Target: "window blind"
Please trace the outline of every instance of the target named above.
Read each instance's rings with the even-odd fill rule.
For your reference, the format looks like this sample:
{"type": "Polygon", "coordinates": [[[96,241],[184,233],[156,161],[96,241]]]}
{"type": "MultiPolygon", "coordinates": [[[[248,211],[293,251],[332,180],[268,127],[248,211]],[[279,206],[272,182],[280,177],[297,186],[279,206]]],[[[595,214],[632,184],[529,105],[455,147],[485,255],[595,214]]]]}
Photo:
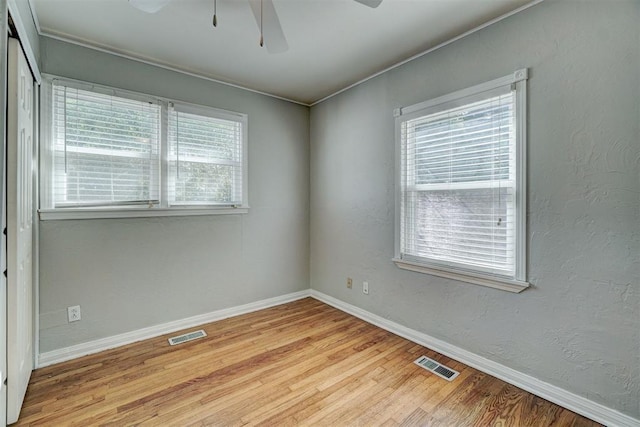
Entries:
{"type": "Polygon", "coordinates": [[[53,199],[54,207],[83,207],[158,203],[159,198],[159,181],[160,105],[142,101],[54,84],[52,94],[53,144],[54,160],[53,199]]]}
{"type": "Polygon", "coordinates": [[[169,175],[168,196],[170,205],[241,205],[243,196],[243,122],[239,119],[215,117],[204,110],[201,113],[176,105],[169,109],[168,131],[169,147],[169,175]]]}
{"type": "Polygon", "coordinates": [[[456,102],[458,106],[434,112],[420,112],[401,122],[401,224],[400,249],[402,258],[410,261],[453,267],[504,276],[514,276],[516,251],[515,238],[516,213],[515,208],[516,187],[515,176],[515,93],[506,88],[502,93],[468,103],[456,102]]]}

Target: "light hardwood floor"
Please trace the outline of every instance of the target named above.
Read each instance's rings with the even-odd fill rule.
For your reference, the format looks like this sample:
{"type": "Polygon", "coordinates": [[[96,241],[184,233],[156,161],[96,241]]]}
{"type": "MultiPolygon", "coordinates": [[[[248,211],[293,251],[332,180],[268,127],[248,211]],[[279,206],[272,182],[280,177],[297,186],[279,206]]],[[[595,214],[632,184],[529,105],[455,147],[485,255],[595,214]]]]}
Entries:
{"type": "Polygon", "coordinates": [[[170,347],[167,335],[37,370],[33,374],[18,425],[79,426],[104,425],[120,426],[139,425],[179,426],[196,425],[344,426],[411,425],[438,426],[594,426],[598,424],[540,398],[312,299],[307,299],[205,325],[206,338],[170,347]],[[413,364],[421,355],[429,356],[459,371],[460,375],[451,383],[413,364]]]}

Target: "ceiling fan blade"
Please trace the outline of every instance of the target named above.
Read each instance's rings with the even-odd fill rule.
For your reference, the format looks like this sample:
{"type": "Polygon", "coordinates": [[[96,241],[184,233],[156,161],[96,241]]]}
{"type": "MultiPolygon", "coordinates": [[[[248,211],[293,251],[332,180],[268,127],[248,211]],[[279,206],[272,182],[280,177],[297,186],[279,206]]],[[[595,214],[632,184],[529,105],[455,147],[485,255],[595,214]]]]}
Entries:
{"type": "Polygon", "coordinates": [[[287,51],[289,47],[285,37],[276,11],[272,0],[249,0],[250,5],[258,26],[260,29],[261,21],[261,6],[262,8],[262,31],[264,38],[264,43],[269,53],[281,53],[287,51]]]}
{"type": "Polygon", "coordinates": [[[382,0],[353,0],[364,5],[368,6],[372,8],[376,8],[381,4],[382,0]]]}
{"type": "Polygon", "coordinates": [[[129,3],[134,7],[144,12],[149,13],[154,13],[162,8],[172,0],[129,0],[129,3]]]}

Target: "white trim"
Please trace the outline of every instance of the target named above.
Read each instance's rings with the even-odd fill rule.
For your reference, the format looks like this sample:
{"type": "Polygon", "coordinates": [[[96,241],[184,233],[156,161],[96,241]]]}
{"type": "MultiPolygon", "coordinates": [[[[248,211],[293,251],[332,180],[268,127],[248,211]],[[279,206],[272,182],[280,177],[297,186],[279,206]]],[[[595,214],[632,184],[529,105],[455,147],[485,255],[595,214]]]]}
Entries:
{"type": "Polygon", "coordinates": [[[527,84],[526,80],[521,80],[516,83],[516,101],[515,99],[517,129],[516,130],[516,162],[517,168],[516,205],[519,209],[516,213],[516,234],[517,238],[516,245],[516,280],[526,281],[527,263],[527,182],[527,124],[528,120],[527,111],[527,84]]]}
{"type": "Polygon", "coordinates": [[[372,324],[418,344],[424,346],[490,375],[593,420],[604,424],[610,427],[636,427],[640,426],[640,420],[636,419],[600,404],[551,384],[498,363],[418,331],[411,329],[315,290],[311,290],[311,297],[372,324]]]}
{"type": "Polygon", "coordinates": [[[311,296],[313,298],[420,345],[424,346],[522,389],[591,419],[612,427],[638,427],[640,421],[610,408],[483,357],[418,331],[411,329],[315,290],[301,291],[238,306],[138,330],[64,348],[40,354],[38,358],[37,369],[47,366],[143,340],[185,329],[283,304],[311,296]]]}
{"type": "MultiPolygon", "coordinates": [[[[182,69],[176,66],[162,64],[152,60],[140,58],[127,53],[120,52],[104,47],[100,47],[90,44],[87,40],[83,41],[71,38],[72,37],[52,33],[42,30],[39,24],[35,8],[32,8],[32,14],[38,33],[42,36],[113,55],[138,62],[221,84],[281,100],[308,107],[312,107],[378,76],[448,45],[527,9],[540,3],[545,0],[534,0],[529,3],[502,15],[463,33],[426,50],[410,57],[349,85],[318,100],[308,103],[287,98],[225,81],[182,69]]],[[[30,6],[33,0],[29,0],[30,6]]]]}
{"type": "Polygon", "coordinates": [[[163,64],[152,60],[140,58],[127,53],[120,52],[110,49],[93,45],[86,41],[82,41],[44,31],[40,31],[40,35],[45,37],[101,52],[137,62],[194,77],[231,87],[289,102],[307,107],[310,107],[310,104],[269,93],[232,83],[222,80],[206,76],[206,75],[182,69],[177,66],[163,64]]]}
{"type": "Polygon", "coordinates": [[[257,311],[305,298],[310,296],[310,289],[296,292],[234,307],[217,310],[212,312],[137,330],[76,345],[39,354],[36,368],[40,368],[62,362],[140,341],[189,328],[240,315],[257,311]]]}
{"type": "Polygon", "coordinates": [[[205,116],[211,118],[218,119],[222,119],[230,121],[246,121],[248,117],[248,114],[244,113],[235,112],[214,107],[180,101],[165,100],[172,105],[169,106],[177,112],[195,115],[205,116]]]}
{"type": "Polygon", "coordinates": [[[418,263],[405,260],[404,259],[394,258],[393,261],[397,267],[407,270],[456,280],[511,292],[516,293],[520,293],[531,285],[527,282],[504,278],[473,272],[464,272],[458,269],[449,269],[440,266],[432,267],[418,263]]]}
{"type": "Polygon", "coordinates": [[[398,107],[394,112],[395,119],[394,122],[394,148],[395,152],[394,161],[394,200],[395,204],[394,217],[394,255],[397,257],[401,252],[401,223],[402,205],[405,196],[402,190],[402,144],[399,143],[402,137],[402,123],[399,119],[402,110],[398,107]]]}
{"type": "MultiPolygon", "coordinates": [[[[200,215],[237,214],[248,214],[248,118],[247,114],[205,105],[199,105],[182,101],[176,101],[161,97],[58,76],[45,73],[42,88],[49,97],[47,104],[42,104],[43,109],[50,115],[53,98],[50,91],[56,86],[72,88],[157,105],[160,112],[160,137],[158,143],[161,158],[160,167],[160,200],[149,200],[149,207],[143,206],[148,203],[140,203],[140,207],[133,207],[134,203],[116,203],[109,206],[96,207],[96,205],[53,207],[54,190],[49,183],[53,183],[54,166],[51,159],[54,154],[51,145],[52,117],[45,118],[48,125],[43,127],[47,149],[42,151],[41,160],[48,159],[42,168],[43,183],[50,181],[42,187],[49,191],[42,192],[39,214],[40,220],[122,218],[131,217],[187,216],[200,215]],[[178,111],[237,122],[241,124],[242,164],[242,202],[237,204],[219,203],[171,203],[167,196],[169,183],[168,162],[169,143],[168,136],[168,122],[170,111],[177,108],[178,111]]],[[[89,152],[88,149],[69,148],[65,147],[65,151],[74,151],[89,152]]],[[[91,153],[110,154],[99,149],[91,149],[91,153]]]]}
{"type": "Polygon", "coordinates": [[[362,79],[339,90],[317,101],[312,102],[309,106],[312,107],[321,103],[339,94],[344,92],[383,74],[421,57],[466,37],[481,30],[540,3],[545,0],[534,0],[529,3],[478,26],[461,34],[428,49],[390,66],[382,70],[362,79]]]}
{"type": "Polygon", "coordinates": [[[163,102],[173,102],[172,100],[166,99],[148,94],[109,86],[87,81],[83,81],[64,77],[47,73],[43,73],[43,79],[53,86],[60,86],[95,93],[101,95],[117,97],[141,102],[159,105],[163,102]]]}
{"type": "Polygon", "coordinates": [[[41,34],[41,29],[38,17],[37,16],[34,5],[34,0],[28,0],[29,5],[31,12],[33,21],[35,26],[38,33],[39,34],[41,34]]]}
{"type": "Polygon", "coordinates": [[[119,209],[110,208],[96,209],[85,209],[81,208],[75,209],[39,209],[39,220],[51,220],[94,219],[125,218],[167,217],[172,216],[192,216],[215,215],[226,215],[247,214],[249,211],[248,207],[243,206],[236,208],[232,207],[210,208],[182,208],[178,207],[166,208],[141,208],[119,209]]]}
{"type": "Polygon", "coordinates": [[[166,97],[110,86],[98,83],[70,78],[49,73],[42,73],[42,77],[47,84],[54,86],[63,86],[110,96],[115,96],[132,100],[157,104],[168,104],[177,111],[191,114],[202,115],[209,117],[235,121],[244,121],[248,120],[248,114],[216,107],[210,105],[198,104],[166,97]]]}
{"type": "MultiPolygon", "coordinates": [[[[248,114],[230,111],[217,108],[179,101],[167,101],[168,105],[166,119],[169,120],[172,110],[184,113],[204,116],[241,123],[242,141],[242,165],[242,189],[241,187],[242,194],[243,208],[248,208],[249,201],[249,196],[248,191],[249,183],[248,179],[249,159],[248,155],[249,145],[248,137],[249,133],[249,123],[248,114]]],[[[169,161],[167,156],[169,152],[169,140],[167,139],[166,144],[166,148],[163,152],[162,166],[168,170],[169,161]]],[[[169,180],[165,180],[163,183],[163,200],[167,200],[169,208],[180,204],[178,203],[171,204],[167,196],[168,192],[167,184],[169,180]]],[[[166,174],[161,176],[169,177],[168,171],[164,170],[166,174]]],[[[218,161],[216,163],[220,164],[222,162],[218,161]]]]}
{"type": "Polygon", "coordinates": [[[39,205],[40,173],[39,161],[41,131],[40,124],[40,101],[41,103],[40,91],[35,88],[34,90],[33,113],[34,122],[33,137],[33,151],[32,155],[34,160],[33,175],[32,213],[33,229],[33,247],[32,251],[33,267],[33,296],[34,330],[33,335],[34,339],[33,346],[34,351],[33,358],[33,366],[36,366],[37,356],[39,352],[40,334],[40,314],[39,310],[40,302],[40,284],[39,280],[40,276],[40,224],[37,218],[37,210],[39,205]]]}
{"type": "MultiPolygon", "coordinates": [[[[394,221],[394,261],[399,268],[459,280],[466,282],[518,293],[529,287],[526,272],[527,263],[526,228],[526,119],[526,91],[528,75],[528,68],[522,68],[502,77],[469,87],[409,106],[394,109],[395,133],[395,201],[396,205],[394,221]],[[416,230],[408,229],[403,232],[402,228],[405,193],[420,189],[412,182],[403,182],[403,170],[412,159],[403,159],[402,153],[404,144],[402,130],[404,124],[412,120],[474,103],[488,98],[514,92],[515,149],[515,186],[510,184],[514,179],[511,175],[506,188],[514,187],[515,191],[515,258],[512,270],[508,276],[500,277],[498,271],[494,274],[484,268],[466,264],[451,262],[444,267],[436,260],[415,256],[403,258],[403,252],[414,253],[411,248],[402,248],[404,235],[413,235],[416,230]]],[[[477,182],[464,182],[444,185],[421,185],[431,190],[463,188],[467,189],[484,188],[477,182]]]]}
{"type": "Polygon", "coordinates": [[[16,5],[15,0],[7,0],[7,6],[12,18],[17,31],[19,40],[25,54],[28,63],[35,80],[40,85],[42,78],[36,58],[28,38],[25,27],[16,5]]]}
{"type": "Polygon", "coordinates": [[[476,96],[481,100],[510,92],[509,85],[522,81],[527,80],[529,71],[525,68],[516,71],[509,75],[469,87],[435,98],[409,106],[400,108],[397,116],[394,110],[394,117],[405,116],[414,113],[421,115],[435,114],[434,107],[443,106],[437,110],[444,109],[448,109],[475,102],[475,99],[469,99],[476,96]],[[454,102],[458,105],[447,105],[454,102]]]}

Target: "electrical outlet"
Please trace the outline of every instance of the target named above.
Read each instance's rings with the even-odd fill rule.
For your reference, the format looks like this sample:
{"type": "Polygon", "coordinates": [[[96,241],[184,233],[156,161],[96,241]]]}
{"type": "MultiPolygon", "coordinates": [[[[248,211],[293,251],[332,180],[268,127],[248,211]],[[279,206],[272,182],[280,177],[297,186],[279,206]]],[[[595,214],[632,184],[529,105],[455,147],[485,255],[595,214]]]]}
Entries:
{"type": "Polygon", "coordinates": [[[347,278],[347,288],[351,289],[353,284],[353,282],[352,278],[347,278]]]}
{"type": "Polygon", "coordinates": [[[363,282],[363,287],[362,289],[363,293],[368,295],[369,293],[369,285],[367,281],[363,282]]]}
{"type": "Polygon", "coordinates": [[[67,308],[68,314],[68,322],[73,322],[81,320],[81,309],[79,305],[75,306],[72,306],[67,308]]]}

